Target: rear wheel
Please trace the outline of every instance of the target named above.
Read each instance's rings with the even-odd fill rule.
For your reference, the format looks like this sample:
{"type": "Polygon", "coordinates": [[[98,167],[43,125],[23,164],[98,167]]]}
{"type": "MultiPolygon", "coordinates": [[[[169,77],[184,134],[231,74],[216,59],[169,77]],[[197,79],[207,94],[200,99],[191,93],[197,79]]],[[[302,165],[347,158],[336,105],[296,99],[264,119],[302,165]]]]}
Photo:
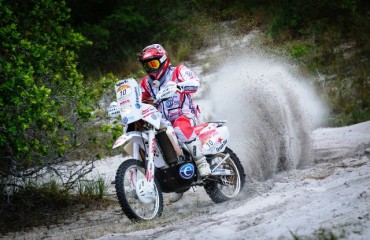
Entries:
{"type": "Polygon", "coordinates": [[[220,203],[231,199],[237,196],[243,187],[245,183],[245,174],[244,169],[239,159],[234,152],[230,148],[226,148],[224,152],[213,155],[209,160],[211,167],[212,171],[220,174],[218,175],[212,175],[207,178],[204,188],[211,199],[216,203],[220,203]],[[218,166],[215,171],[212,169],[218,166]],[[222,174],[223,171],[226,174],[222,174]]]}
{"type": "Polygon", "coordinates": [[[141,201],[137,193],[137,189],[138,185],[144,182],[145,176],[145,170],[144,163],[141,161],[133,159],[130,159],[123,162],[119,167],[116,173],[115,184],[116,191],[118,199],[123,211],[129,219],[134,221],[147,220],[151,220],[156,217],[161,215],[163,210],[163,195],[156,180],[154,182],[153,198],[149,201],[141,201]]]}

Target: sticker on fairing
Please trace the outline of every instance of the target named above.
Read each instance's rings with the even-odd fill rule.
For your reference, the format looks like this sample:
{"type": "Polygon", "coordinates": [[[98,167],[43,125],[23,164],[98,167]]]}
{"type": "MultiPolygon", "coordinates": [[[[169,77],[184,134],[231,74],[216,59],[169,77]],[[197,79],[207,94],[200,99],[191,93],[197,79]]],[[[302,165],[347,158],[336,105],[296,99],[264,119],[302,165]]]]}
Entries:
{"type": "Polygon", "coordinates": [[[187,164],[182,165],[179,170],[179,172],[180,176],[184,179],[189,179],[193,177],[195,172],[195,168],[193,164],[189,163],[185,163],[187,164]]]}

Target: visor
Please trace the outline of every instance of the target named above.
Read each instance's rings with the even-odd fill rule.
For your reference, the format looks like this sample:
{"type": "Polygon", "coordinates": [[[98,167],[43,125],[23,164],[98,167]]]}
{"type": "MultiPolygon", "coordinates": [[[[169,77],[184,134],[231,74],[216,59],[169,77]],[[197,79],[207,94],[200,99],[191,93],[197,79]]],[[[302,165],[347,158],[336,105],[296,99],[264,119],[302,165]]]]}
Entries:
{"type": "Polygon", "coordinates": [[[160,62],[158,59],[153,59],[155,60],[151,60],[147,62],[142,63],[144,70],[149,73],[154,71],[160,68],[161,63],[160,62]]]}

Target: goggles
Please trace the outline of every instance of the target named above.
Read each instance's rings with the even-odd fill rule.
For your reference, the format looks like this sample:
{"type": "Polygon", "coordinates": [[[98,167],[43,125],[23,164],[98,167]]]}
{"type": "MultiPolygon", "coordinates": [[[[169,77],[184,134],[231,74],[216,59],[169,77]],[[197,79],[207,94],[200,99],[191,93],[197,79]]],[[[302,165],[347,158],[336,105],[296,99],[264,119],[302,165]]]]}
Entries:
{"type": "Polygon", "coordinates": [[[149,73],[155,70],[159,69],[159,68],[161,64],[159,60],[157,59],[153,59],[155,60],[151,60],[147,62],[142,63],[143,67],[145,70],[145,71],[149,73]]]}

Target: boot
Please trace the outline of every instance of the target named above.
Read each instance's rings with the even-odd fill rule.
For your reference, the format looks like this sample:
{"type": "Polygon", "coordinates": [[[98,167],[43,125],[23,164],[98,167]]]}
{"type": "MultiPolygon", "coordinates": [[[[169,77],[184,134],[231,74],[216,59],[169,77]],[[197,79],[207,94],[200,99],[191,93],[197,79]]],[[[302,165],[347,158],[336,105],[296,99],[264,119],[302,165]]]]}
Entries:
{"type": "Polygon", "coordinates": [[[200,176],[203,177],[205,177],[211,174],[211,170],[209,165],[207,161],[206,162],[206,157],[202,154],[201,149],[201,144],[199,138],[197,138],[191,142],[187,143],[186,144],[186,145],[194,159],[200,176]]]}

